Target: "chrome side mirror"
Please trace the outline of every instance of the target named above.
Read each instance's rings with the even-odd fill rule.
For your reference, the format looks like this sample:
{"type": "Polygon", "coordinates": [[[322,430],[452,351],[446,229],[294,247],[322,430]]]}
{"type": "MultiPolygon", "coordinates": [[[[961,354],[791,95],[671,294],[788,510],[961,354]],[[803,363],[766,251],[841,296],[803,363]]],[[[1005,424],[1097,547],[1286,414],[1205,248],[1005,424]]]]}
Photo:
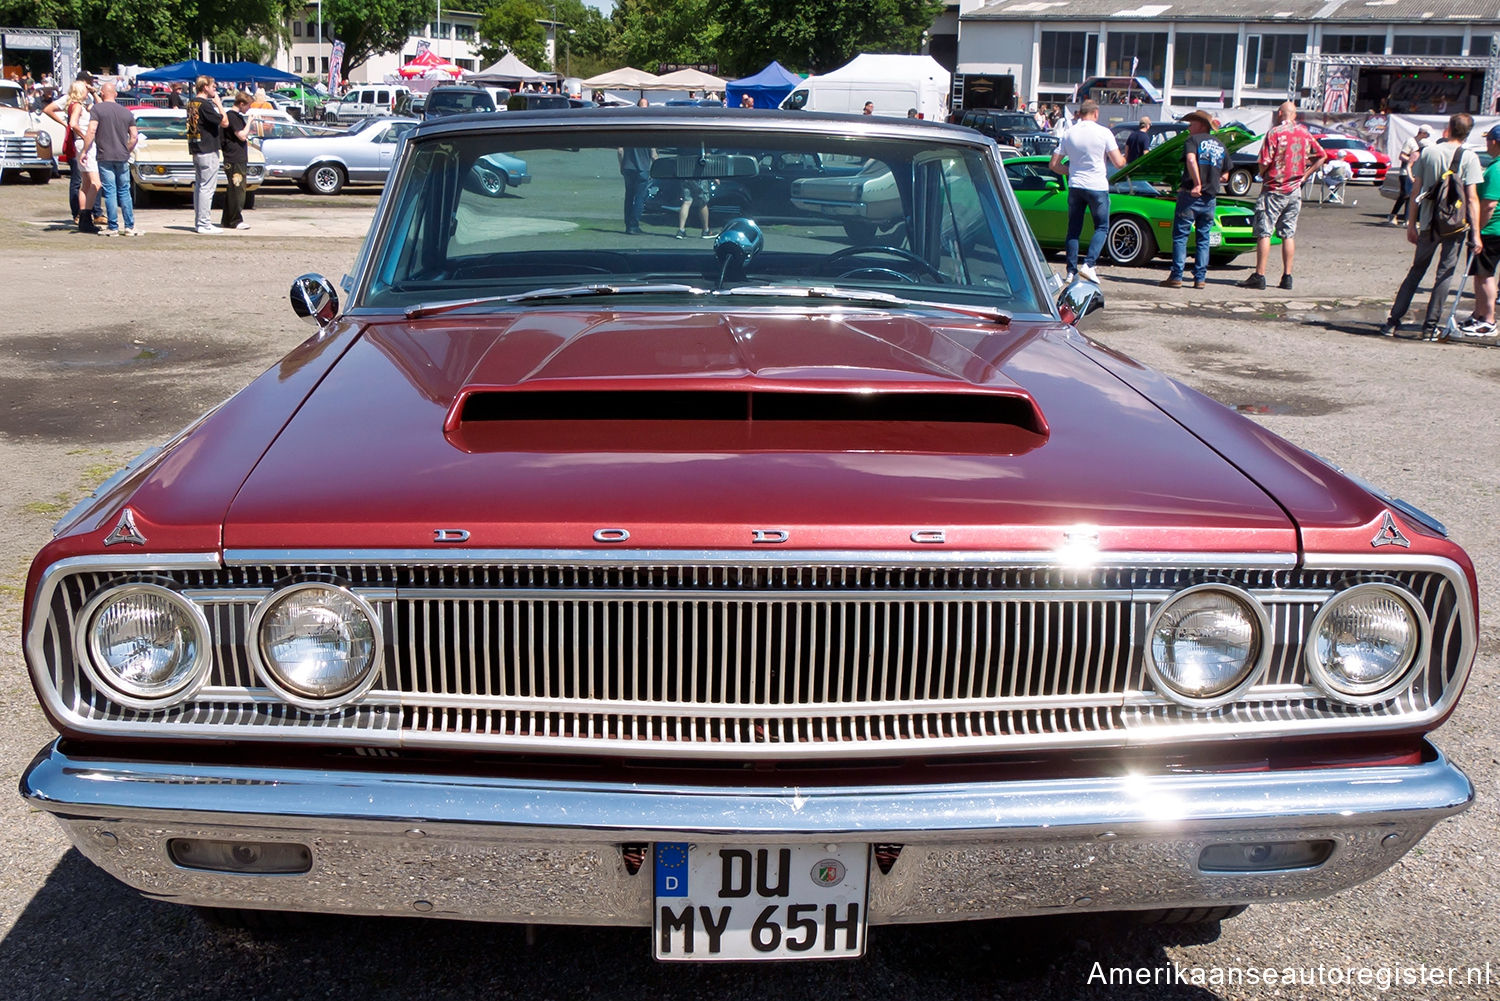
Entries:
{"type": "Polygon", "coordinates": [[[1064,322],[1077,327],[1086,316],[1104,307],[1104,296],[1099,285],[1080,278],[1076,278],[1064,287],[1058,294],[1056,302],[1059,313],[1064,322]]]}
{"type": "Polygon", "coordinates": [[[331,283],[319,274],[306,274],[295,279],[290,289],[290,299],[293,310],[299,316],[319,327],[326,326],[338,313],[339,299],[331,283]]]}

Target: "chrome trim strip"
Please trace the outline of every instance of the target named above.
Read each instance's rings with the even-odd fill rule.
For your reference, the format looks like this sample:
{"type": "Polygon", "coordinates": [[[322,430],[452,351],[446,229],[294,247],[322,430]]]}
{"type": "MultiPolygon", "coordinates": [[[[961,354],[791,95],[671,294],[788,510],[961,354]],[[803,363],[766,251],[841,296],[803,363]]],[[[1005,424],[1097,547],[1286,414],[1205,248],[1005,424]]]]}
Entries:
{"type": "Polygon", "coordinates": [[[597,565],[632,567],[671,565],[754,565],[883,567],[890,566],[976,566],[1001,568],[1019,566],[1076,570],[1119,568],[1206,568],[1288,569],[1297,566],[1295,554],[1238,554],[1135,552],[1101,553],[1086,566],[1080,566],[1076,558],[1049,551],[1024,552],[920,550],[873,551],[869,550],[770,550],[747,548],[742,550],[488,549],[318,549],[298,550],[226,549],[223,554],[224,566],[333,564],[341,566],[410,565],[464,566],[490,563],[540,566],[597,565]]]}
{"type": "Polygon", "coordinates": [[[921,843],[957,832],[980,834],[1046,832],[1049,837],[1069,828],[1140,828],[1157,831],[1209,823],[1285,825],[1290,818],[1319,819],[1331,824],[1425,816],[1433,820],[1464,810],[1473,801],[1473,786],[1462,772],[1434,749],[1431,760],[1416,765],[1207,774],[1126,774],[1122,776],[894,786],[767,787],[658,785],[224,765],[72,757],[56,741],[41,751],[20,779],[20,793],[35,807],[64,817],[131,817],[207,821],[267,816],[278,828],[344,831],[356,824],[448,824],[554,832],[604,832],[612,838],[650,840],[664,834],[811,837],[851,834],[921,843]]]}

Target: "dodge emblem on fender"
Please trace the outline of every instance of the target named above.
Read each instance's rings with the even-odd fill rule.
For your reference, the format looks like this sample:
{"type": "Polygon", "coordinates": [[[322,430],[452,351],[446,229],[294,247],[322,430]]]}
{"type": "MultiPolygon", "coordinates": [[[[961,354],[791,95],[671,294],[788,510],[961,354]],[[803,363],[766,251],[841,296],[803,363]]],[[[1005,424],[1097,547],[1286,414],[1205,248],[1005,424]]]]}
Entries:
{"type": "Polygon", "coordinates": [[[136,526],[132,509],[127,506],[123,511],[115,527],[104,540],[104,546],[110,546],[123,543],[141,546],[146,545],[148,540],[139,531],[136,526]]]}
{"type": "Polygon", "coordinates": [[[1390,512],[1385,511],[1381,527],[1371,541],[1371,546],[1376,548],[1393,545],[1408,549],[1411,543],[1396,526],[1390,512]]]}

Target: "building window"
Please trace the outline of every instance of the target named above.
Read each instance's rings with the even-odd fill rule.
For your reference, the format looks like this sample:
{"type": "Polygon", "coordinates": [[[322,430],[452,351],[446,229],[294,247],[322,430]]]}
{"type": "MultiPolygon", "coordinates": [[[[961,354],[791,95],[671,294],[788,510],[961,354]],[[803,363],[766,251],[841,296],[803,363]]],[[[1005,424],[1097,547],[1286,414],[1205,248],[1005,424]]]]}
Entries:
{"type": "Polygon", "coordinates": [[[1167,33],[1129,32],[1112,32],[1108,34],[1106,46],[1106,76],[1130,76],[1133,61],[1135,65],[1134,75],[1147,77],[1153,85],[1160,85],[1165,80],[1165,58],[1167,33]]]}
{"type": "Polygon", "coordinates": [[[1385,34],[1330,34],[1324,33],[1320,51],[1325,54],[1385,54],[1385,34]]]}
{"type": "Polygon", "coordinates": [[[474,59],[458,59],[453,61],[461,69],[467,71],[474,71],[476,68],[474,59]]]}
{"type": "Polygon", "coordinates": [[[1098,34],[1093,32],[1055,31],[1041,31],[1039,65],[1041,81],[1070,86],[1074,86],[1093,75],[1097,60],[1098,34]]]}
{"type": "Polygon", "coordinates": [[[301,37],[303,34],[303,22],[299,20],[294,20],[292,23],[292,28],[294,37],[301,37]]]}
{"type": "Polygon", "coordinates": [[[303,57],[299,56],[293,56],[293,72],[300,74],[303,72],[303,57]]]}
{"type": "Polygon", "coordinates": [[[462,41],[472,41],[475,36],[475,31],[474,27],[466,25],[454,25],[455,39],[462,41]]]}
{"type": "Polygon", "coordinates": [[[1455,56],[1463,55],[1463,39],[1462,35],[1450,36],[1396,35],[1393,40],[1392,53],[1402,55],[1455,56]]]}
{"type": "Polygon", "coordinates": [[[321,73],[326,76],[329,70],[329,58],[326,56],[321,57],[321,73]]]}
{"type": "Polygon", "coordinates": [[[1175,39],[1173,85],[1178,87],[1201,88],[1222,91],[1233,90],[1237,50],[1237,36],[1228,34],[1196,33],[1177,32],[1175,39]]]}
{"type": "Polygon", "coordinates": [[[1245,84],[1246,88],[1286,91],[1290,82],[1292,55],[1305,52],[1307,38],[1303,35],[1272,34],[1258,35],[1247,35],[1245,54],[1245,84]]]}

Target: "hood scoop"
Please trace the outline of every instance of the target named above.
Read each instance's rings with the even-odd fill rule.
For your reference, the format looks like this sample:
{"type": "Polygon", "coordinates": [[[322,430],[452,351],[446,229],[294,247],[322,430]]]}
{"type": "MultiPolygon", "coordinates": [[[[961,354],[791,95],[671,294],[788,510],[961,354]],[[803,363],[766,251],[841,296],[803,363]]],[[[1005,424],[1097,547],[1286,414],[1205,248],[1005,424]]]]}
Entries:
{"type": "Polygon", "coordinates": [[[1020,387],[908,386],[785,388],[711,380],[661,380],[649,385],[616,384],[605,390],[593,384],[567,386],[467,387],[456,397],[444,428],[450,442],[464,451],[728,452],[732,451],[907,452],[950,454],[1019,454],[1040,446],[1047,438],[1047,425],[1033,397],[1020,387]]]}

